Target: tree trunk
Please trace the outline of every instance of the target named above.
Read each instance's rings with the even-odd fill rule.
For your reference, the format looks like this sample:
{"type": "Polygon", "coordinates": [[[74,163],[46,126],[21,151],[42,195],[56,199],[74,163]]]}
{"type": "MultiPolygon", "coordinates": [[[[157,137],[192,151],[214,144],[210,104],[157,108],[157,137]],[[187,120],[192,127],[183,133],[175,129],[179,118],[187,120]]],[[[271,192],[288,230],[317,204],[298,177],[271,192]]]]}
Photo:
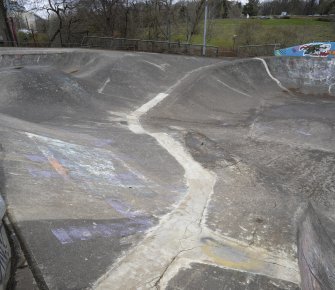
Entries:
{"type": "Polygon", "coordinates": [[[4,42],[11,42],[11,45],[14,46],[14,41],[11,30],[9,22],[8,23],[7,12],[4,4],[4,0],[0,0],[0,36],[2,36],[4,42]]]}
{"type": "Polygon", "coordinates": [[[192,24],[190,33],[189,34],[187,42],[190,43],[193,35],[195,34],[197,26],[198,26],[201,16],[202,16],[203,8],[205,1],[206,0],[200,0],[198,4],[196,9],[195,14],[194,20],[192,24]]]}
{"type": "Polygon", "coordinates": [[[127,38],[128,22],[128,12],[129,14],[128,0],[126,1],[126,5],[125,20],[125,24],[124,37],[127,38]]]}

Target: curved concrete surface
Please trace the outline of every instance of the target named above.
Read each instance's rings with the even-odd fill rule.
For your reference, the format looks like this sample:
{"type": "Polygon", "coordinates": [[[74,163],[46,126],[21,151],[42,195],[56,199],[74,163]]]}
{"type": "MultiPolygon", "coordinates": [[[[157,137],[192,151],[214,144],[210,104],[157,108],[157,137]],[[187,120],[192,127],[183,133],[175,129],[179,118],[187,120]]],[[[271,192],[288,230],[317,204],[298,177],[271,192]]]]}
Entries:
{"type": "Polygon", "coordinates": [[[220,60],[169,55],[85,50],[2,50],[0,61],[0,110],[2,154],[2,192],[6,200],[9,215],[18,233],[40,288],[50,289],[298,289],[300,284],[296,235],[300,217],[308,203],[312,202],[330,239],[335,239],[334,223],[335,119],[335,62],[330,60],[282,58],[253,59],[230,62],[220,60]]]}
{"type": "Polygon", "coordinates": [[[302,216],[300,224],[298,227],[298,259],[301,272],[301,285],[302,289],[335,289],[335,279],[334,275],[335,271],[335,247],[334,243],[322,224],[311,204],[310,203],[302,216]]]}

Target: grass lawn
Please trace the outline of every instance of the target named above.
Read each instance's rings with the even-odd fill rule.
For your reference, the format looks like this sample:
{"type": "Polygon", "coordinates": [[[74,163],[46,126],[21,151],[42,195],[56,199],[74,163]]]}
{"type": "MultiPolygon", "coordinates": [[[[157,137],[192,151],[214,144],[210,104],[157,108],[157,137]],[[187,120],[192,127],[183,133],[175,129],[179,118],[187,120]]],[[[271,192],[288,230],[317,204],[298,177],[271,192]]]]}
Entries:
{"type": "MultiPolygon", "coordinates": [[[[208,45],[223,47],[229,50],[233,45],[233,36],[237,34],[236,45],[251,44],[279,43],[283,46],[294,45],[314,41],[335,41],[335,22],[329,22],[320,21],[311,17],[298,17],[289,19],[266,19],[262,20],[254,19],[220,19],[210,20],[208,24],[208,45]],[[250,30],[247,32],[239,29],[243,22],[245,27],[248,26],[250,30]]],[[[173,36],[173,40],[186,41],[185,31],[185,27],[180,26],[175,32],[173,36]]],[[[203,30],[203,23],[199,25],[198,33],[192,39],[192,43],[202,44],[203,40],[202,32],[203,30]]]]}

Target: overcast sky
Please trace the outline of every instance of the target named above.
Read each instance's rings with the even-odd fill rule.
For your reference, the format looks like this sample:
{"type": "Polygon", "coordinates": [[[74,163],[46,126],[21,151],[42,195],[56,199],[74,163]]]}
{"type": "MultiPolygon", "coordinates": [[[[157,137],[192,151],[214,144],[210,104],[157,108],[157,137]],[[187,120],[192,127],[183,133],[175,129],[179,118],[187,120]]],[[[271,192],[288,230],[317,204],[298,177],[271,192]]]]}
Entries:
{"type": "MultiPolygon", "coordinates": [[[[43,7],[43,5],[47,6],[48,5],[48,1],[46,0],[31,0],[25,1],[21,0],[17,0],[19,4],[23,5],[29,11],[33,11],[38,15],[43,18],[47,18],[48,17],[48,13],[44,10],[39,10],[36,8],[40,7],[43,7]],[[25,3],[25,5],[22,4],[25,3]]],[[[247,0],[233,0],[236,1],[241,2],[243,5],[249,1],[247,0]]],[[[173,2],[177,2],[179,1],[175,1],[173,2]]],[[[262,0],[260,1],[263,2],[262,0]]]]}

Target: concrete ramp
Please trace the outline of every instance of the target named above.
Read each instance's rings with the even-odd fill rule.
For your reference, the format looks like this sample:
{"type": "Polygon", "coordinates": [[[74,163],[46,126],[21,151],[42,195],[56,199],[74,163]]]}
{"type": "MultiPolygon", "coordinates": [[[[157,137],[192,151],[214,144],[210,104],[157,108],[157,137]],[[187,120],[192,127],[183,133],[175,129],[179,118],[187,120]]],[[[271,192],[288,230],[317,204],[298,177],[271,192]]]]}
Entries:
{"type": "MultiPolygon", "coordinates": [[[[323,225],[328,241],[335,238],[334,221],[335,125],[335,64],[332,60],[281,58],[253,59],[231,61],[170,55],[75,49],[45,49],[23,50],[0,50],[0,131],[2,150],[1,190],[6,202],[8,215],[20,240],[30,266],[40,289],[196,289],[299,289],[301,280],[298,262],[297,237],[298,226],[307,204],[312,203],[315,210],[328,220],[323,225]]],[[[322,229],[320,242],[312,232],[313,241],[323,244],[322,250],[331,244],[322,242],[324,234],[322,229]]],[[[302,226],[299,241],[305,241],[307,231],[302,226]]],[[[312,222],[312,229],[316,231],[319,225],[312,222]]],[[[307,256],[308,262],[316,256],[307,256]]]]}
{"type": "Polygon", "coordinates": [[[309,204],[302,217],[298,233],[298,249],[299,265],[301,273],[301,283],[302,289],[335,289],[335,245],[324,228],[312,205],[309,204]]]}

